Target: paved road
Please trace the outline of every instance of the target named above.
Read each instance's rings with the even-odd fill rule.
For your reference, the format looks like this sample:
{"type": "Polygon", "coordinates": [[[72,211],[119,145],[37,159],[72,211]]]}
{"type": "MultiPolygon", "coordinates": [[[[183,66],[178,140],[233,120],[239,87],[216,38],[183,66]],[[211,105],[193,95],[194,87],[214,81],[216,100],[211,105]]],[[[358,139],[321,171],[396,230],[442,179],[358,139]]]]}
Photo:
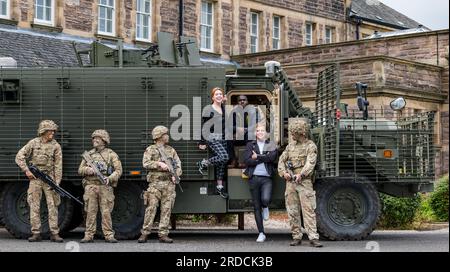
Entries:
{"type": "Polygon", "coordinates": [[[5,229],[0,229],[0,252],[31,251],[61,252],[75,250],[83,252],[97,251],[106,252],[112,251],[117,252],[136,252],[140,251],[147,252],[155,251],[160,252],[171,251],[184,252],[209,251],[240,252],[259,252],[263,251],[278,252],[288,251],[309,252],[366,252],[371,251],[392,252],[449,252],[449,228],[439,230],[429,231],[375,231],[366,241],[345,241],[341,242],[323,241],[324,248],[312,248],[307,245],[307,241],[300,247],[289,247],[290,234],[288,230],[267,230],[268,238],[264,244],[255,243],[256,235],[254,231],[242,231],[226,229],[212,230],[180,229],[172,232],[171,237],[175,239],[175,244],[162,244],[157,241],[156,234],[152,234],[151,238],[147,244],[139,244],[135,241],[121,241],[117,244],[108,244],[98,239],[94,244],[78,244],[83,235],[83,229],[77,229],[65,238],[65,243],[58,244],[47,241],[39,243],[30,243],[25,240],[14,239],[5,229]]]}

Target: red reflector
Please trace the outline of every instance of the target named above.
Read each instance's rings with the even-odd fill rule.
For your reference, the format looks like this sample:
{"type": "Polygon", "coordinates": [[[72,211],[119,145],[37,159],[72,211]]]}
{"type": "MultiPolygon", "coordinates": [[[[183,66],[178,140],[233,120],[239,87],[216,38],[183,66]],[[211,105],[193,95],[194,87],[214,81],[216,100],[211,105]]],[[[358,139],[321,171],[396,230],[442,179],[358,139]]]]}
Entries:
{"type": "Polygon", "coordinates": [[[336,109],[336,119],[339,120],[340,120],[341,116],[341,112],[340,109],[336,109]]]}

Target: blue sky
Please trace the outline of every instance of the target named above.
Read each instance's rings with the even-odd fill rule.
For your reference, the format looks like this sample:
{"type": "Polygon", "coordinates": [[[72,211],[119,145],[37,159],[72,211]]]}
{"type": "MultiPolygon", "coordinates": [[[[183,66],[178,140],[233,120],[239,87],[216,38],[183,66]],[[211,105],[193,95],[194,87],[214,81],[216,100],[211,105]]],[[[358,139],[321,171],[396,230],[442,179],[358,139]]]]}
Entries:
{"type": "Polygon", "coordinates": [[[381,0],[379,1],[396,10],[422,24],[434,30],[447,29],[449,28],[449,0],[381,0]]]}

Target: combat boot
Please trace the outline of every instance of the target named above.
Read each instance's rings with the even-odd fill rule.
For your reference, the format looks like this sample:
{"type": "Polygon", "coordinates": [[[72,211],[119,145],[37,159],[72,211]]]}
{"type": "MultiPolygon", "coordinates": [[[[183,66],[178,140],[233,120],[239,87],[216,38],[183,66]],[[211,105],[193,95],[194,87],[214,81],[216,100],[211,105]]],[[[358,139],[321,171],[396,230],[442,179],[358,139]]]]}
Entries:
{"type": "Polygon", "coordinates": [[[109,237],[111,238],[105,238],[105,242],[108,243],[118,243],[118,240],[113,237],[109,237]]]}
{"type": "Polygon", "coordinates": [[[313,247],[323,247],[323,246],[319,241],[318,239],[314,239],[310,241],[310,245],[313,247]]]}
{"type": "Polygon", "coordinates": [[[31,242],[40,242],[42,239],[40,235],[41,234],[33,234],[32,236],[28,238],[28,241],[31,242]]]}
{"type": "Polygon", "coordinates": [[[173,243],[173,239],[172,239],[167,236],[161,236],[159,239],[160,242],[165,243],[173,243]]]}
{"type": "Polygon", "coordinates": [[[86,236],[79,242],[84,243],[93,243],[94,241],[94,239],[89,237],[86,237],[86,236]]]}
{"type": "Polygon", "coordinates": [[[297,246],[301,245],[302,241],[301,239],[293,239],[293,240],[290,244],[290,246],[297,246]]]}
{"type": "Polygon", "coordinates": [[[141,234],[141,235],[138,240],[138,243],[146,243],[148,238],[148,235],[145,234],[141,234]]]}
{"type": "Polygon", "coordinates": [[[60,237],[59,234],[51,234],[50,240],[53,242],[62,243],[64,241],[63,238],[60,237]]]}

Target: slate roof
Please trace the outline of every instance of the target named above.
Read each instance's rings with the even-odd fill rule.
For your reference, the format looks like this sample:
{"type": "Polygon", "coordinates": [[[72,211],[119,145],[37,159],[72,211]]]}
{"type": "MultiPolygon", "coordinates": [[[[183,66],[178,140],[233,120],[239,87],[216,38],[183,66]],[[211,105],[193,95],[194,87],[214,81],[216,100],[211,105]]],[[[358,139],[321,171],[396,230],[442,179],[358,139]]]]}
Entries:
{"type": "Polygon", "coordinates": [[[371,22],[383,25],[397,29],[401,30],[406,29],[416,28],[422,24],[406,16],[386,5],[382,3],[377,0],[352,0],[351,7],[349,13],[349,18],[359,18],[365,21],[371,22]]]}
{"type": "Polygon", "coordinates": [[[68,67],[79,66],[78,60],[74,48],[74,44],[80,50],[85,49],[89,46],[89,42],[75,39],[70,39],[59,33],[49,33],[35,31],[31,31],[20,29],[14,26],[0,25],[0,57],[13,57],[17,62],[18,67],[68,67]]]}

